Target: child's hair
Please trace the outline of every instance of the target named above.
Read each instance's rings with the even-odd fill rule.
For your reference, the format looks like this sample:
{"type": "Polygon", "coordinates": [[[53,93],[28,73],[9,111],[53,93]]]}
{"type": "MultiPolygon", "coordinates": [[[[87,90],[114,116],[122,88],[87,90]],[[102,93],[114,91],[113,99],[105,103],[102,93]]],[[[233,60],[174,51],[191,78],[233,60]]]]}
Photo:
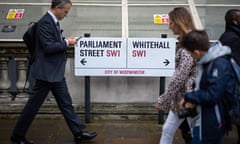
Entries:
{"type": "Polygon", "coordinates": [[[195,50],[208,51],[210,44],[209,45],[209,40],[207,32],[204,30],[192,30],[192,31],[188,33],[184,36],[183,37],[181,41],[181,46],[185,48],[188,51],[193,52],[195,50]]]}

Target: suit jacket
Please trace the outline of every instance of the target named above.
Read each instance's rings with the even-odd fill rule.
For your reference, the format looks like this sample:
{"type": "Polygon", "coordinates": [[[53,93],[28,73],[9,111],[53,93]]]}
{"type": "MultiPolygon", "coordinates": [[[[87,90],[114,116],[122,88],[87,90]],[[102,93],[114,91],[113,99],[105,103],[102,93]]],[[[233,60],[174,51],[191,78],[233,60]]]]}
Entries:
{"type": "Polygon", "coordinates": [[[33,77],[36,79],[51,82],[58,82],[63,80],[64,78],[65,68],[67,57],[66,53],[67,47],[67,45],[65,41],[62,37],[53,19],[49,13],[47,13],[39,20],[38,24],[37,31],[36,45],[37,43],[36,50],[36,57],[33,68],[33,77]]]}

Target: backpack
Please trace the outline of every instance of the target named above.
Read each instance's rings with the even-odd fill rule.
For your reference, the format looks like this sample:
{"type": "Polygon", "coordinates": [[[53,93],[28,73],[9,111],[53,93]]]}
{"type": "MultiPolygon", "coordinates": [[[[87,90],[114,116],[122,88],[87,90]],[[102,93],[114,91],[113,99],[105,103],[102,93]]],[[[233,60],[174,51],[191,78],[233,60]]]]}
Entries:
{"type": "MultiPolygon", "coordinates": [[[[234,70],[235,78],[236,81],[235,86],[235,90],[233,95],[228,96],[224,97],[223,102],[224,112],[223,112],[225,120],[225,131],[228,136],[228,132],[232,130],[232,124],[235,124],[240,125],[240,67],[236,62],[232,56],[228,55],[229,56],[222,56],[226,58],[230,61],[230,63],[234,70]]],[[[208,67],[208,71],[210,70],[212,66],[212,62],[211,61],[208,67]]]]}
{"type": "Polygon", "coordinates": [[[28,50],[29,56],[29,60],[27,70],[27,74],[23,90],[25,92],[26,83],[27,83],[29,76],[31,65],[34,63],[35,59],[36,43],[36,35],[37,27],[38,23],[36,22],[30,22],[29,25],[30,25],[28,29],[25,32],[23,36],[23,41],[25,44],[28,50]]]}
{"type": "Polygon", "coordinates": [[[29,24],[30,26],[26,31],[23,36],[23,40],[27,48],[30,55],[29,54],[30,58],[31,63],[32,61],[31,65],[34,61],[35,57],[36,41],[36,34],[37,26],[37,22],[30,22],[29,24]]]}
{"type": "Polygon", "coordinates": [[[236,79],[235,91],[233,97],[232,95],[231,107],[229,111],[229,115],[232,123],[235,124],[240,125],[240,67],[233,58],[230,59],[231,63],[231,64],[234,70],[236,79]]]}

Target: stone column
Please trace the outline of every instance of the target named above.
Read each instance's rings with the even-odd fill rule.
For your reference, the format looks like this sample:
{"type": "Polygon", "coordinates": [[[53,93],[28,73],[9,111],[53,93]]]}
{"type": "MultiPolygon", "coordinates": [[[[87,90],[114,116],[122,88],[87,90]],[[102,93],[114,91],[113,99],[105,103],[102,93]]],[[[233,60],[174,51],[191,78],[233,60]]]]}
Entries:
{"type": "Polygon", "coordinates": [[[10,101],[11,99],[11,95],[12,94],[8,93],[8,89],[9,89],[11,85],[11,81],[9,79],[8,70],[8,66],[9,58],[0,58],[0,90],[2,94],[0,94],[0,99],[1,103],[3,101],[10,101]]]}
{"type": "MultiPolygon", "coordinates": [[[[27,97],[30,95],[23,91],[23,89],[25,84],[26,78],[27,69],[26,66],[27,62],[27,58],[16,58],[15,61],[16,59],[17,66],[18,78],[16,84],[16,86],[18,90],[19,94],[18,93],[15,99],[17,101],[25,101],[29,98],[27,97]]],[[[25,89],[26,88],[28,88],[29,84],[27,81],[25,89]]]]}

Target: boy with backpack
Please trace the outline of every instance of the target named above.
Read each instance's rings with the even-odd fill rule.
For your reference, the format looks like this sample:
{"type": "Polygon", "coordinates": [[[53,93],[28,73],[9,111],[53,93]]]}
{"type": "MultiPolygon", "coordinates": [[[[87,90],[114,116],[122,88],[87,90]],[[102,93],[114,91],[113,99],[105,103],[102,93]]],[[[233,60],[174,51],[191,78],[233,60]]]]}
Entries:
{"type": "Polygon", "coordinates": [[[220,144],[225,131],[226,126],[228,122],[226,120],[228,110],[225,106],[225,102],[234,95],[236,80],[235,73],[230,61],[231,48],[224,46],[219,42],[210,47],[208,35],[207,35],[206,31],[194,30],[183,37],[181,43],[197,62],[196,68],[197,74],[195,81],[195,86],[194,91],[185,94],[184,98],[181,102],[181,106],[185,109],[196,109],[198,115],[194,117],[192,121],[192,131],[193,137],[192,144],[220,144]]]}

